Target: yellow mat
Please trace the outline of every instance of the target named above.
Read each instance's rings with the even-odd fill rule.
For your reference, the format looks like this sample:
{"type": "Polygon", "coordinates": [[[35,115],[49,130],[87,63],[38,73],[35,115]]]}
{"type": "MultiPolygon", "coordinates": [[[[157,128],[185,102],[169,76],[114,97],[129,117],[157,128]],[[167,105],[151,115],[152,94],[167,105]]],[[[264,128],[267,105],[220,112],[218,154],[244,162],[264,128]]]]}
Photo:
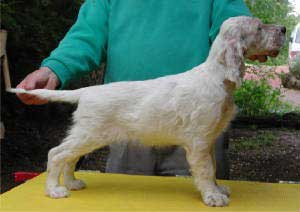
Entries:
{"type": "Polygon", "coordinates": [[[232,181],[218,181],[221,183],[230,186],[232,193],[230,206],[221,208],[211,208],[204,205],[201,200],[200,195],[195,189],[191,178],[134,176],[113,174],[104,174],[89,172],[77,172],[76,176],[84,180],[87,184],[87,188],[80,191],[72,191],[70,198],[56,199],[50,199],[44,195],[45,173],[1,195],[1,211],[50,211],[54,212],[59,211],[159,211],[233,211],[237,212],[242,211],[278,211],[285,212],[289,211],[300,212],[300,184],[278,184],[232,181]]]}

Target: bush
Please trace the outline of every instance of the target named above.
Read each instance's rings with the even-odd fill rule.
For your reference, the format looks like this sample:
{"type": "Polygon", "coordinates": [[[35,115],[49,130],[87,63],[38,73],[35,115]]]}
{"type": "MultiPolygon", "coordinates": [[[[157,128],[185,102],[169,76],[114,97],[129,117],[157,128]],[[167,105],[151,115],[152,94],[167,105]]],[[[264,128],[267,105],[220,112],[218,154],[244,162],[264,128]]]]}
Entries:
{"type": "Polygon", "coordinates": [[[278,114],[282,114],[292,110],[293,109],[291,105],[280,100],[281,94],[280,89],[273,89],[268,83],[266,79],[259,80],[261,81],[250,80],[244,81],[241,87],[234,94],[234,99],[237,106],[238,106],[240,115],[249,116],[267,116],[275,113],[278,114]]]}

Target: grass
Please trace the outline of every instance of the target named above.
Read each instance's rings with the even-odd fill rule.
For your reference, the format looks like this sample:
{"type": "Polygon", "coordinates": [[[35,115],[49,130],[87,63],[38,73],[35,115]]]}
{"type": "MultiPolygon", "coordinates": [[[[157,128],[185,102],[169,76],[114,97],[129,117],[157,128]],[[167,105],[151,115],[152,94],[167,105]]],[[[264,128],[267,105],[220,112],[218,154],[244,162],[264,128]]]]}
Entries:
{"type": "Polygon", "coordinates": [[[257,134],[257,136],[249,137],[242,137],[235,139],[234,138],[234,142],[230,142],[233,150],[256,150],[260,149],[264,147],[268,147],[272,146],[273,142],[276,140],[277,136],[274,132],[268,131],[262,131],[257,134]]]}

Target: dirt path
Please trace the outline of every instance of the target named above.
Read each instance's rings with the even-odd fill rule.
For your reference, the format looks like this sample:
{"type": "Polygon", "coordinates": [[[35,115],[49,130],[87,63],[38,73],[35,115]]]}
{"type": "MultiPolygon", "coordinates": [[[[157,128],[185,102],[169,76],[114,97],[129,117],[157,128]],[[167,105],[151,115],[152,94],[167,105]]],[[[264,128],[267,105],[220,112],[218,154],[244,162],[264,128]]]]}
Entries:
{"type": "Polygon", "coordinates": [[[231,129],[230,134],[229,154],[230,162],[230,178],[234,180],[240,180],[263,181],[268,182],[291,181],[296,181],[300,182],[300,130],[270,129],[265,130],[249,129],[231,129]]]}

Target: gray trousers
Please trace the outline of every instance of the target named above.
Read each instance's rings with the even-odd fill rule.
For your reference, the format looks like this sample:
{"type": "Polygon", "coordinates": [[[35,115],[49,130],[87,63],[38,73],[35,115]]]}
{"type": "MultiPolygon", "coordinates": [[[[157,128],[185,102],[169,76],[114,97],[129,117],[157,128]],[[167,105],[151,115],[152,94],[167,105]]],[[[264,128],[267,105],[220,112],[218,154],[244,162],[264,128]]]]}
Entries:
{"type": "MultiPolygon", "coordinates": [[[[164,148],[148,147],[144,147],[146,146],[124,143],[119,144],[114,144],[110,146],[110,153],[107,161],[106,168],[106,172],[111,173],[139,174],[142,175],[160,175],[164,176],[183,175],[190,175],[189,170],[189,166],[186,160],[185,154],[185,150],[181,147],[173,146],[164,148]]],[[[222,135],[217,141],[215,147],[215,155],[217,166],[217,179],[229,179],[229,167],[227,157],[227,139],[225,139],[226,136],[222,135]]]]}

